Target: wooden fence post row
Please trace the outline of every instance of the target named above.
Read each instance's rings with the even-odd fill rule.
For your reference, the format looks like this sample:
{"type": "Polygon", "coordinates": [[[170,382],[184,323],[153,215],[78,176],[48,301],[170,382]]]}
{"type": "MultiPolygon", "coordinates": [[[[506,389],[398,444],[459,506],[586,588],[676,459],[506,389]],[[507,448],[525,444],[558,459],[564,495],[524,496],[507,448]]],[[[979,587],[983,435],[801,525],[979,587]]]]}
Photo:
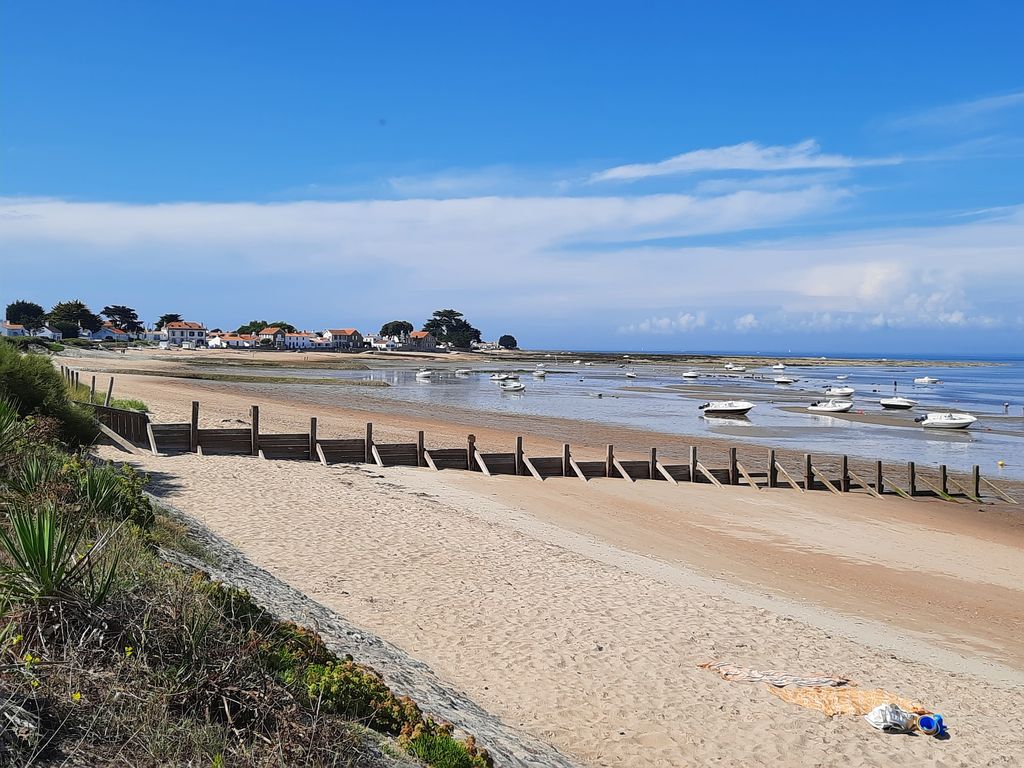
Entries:
{"type": "MultiPolygon", "coordinates": [[[[689,446],[688,465],[662,465],[656,448],[651,448],[648,461],[618,460],[612,444],[607,444],[604,461],[575,461],[568,443],[563,444],[560,457],[529,458],[524,454],[523,436],[517,436],[513,453],[482,454],[473,434],[468,434],[465,449],[426,449],[424,431],[418,431],[415,444],[374,444],[373,422],[366,423],[365,441],[345,440],[320,442],[317,417],[310,417],[308,436],[297,434],[263,436],[270,457],[287,458],[295,455],[328,464],[331,451],[343,452],[353,450],[338,443],[363,443],[363,462],[382,466],[409,465],[436,469],[454,468],[482,472],[489,476],[511,472],[518,476],[531,475],[539,479],[555,476],[589,479],[593,477],[666,480],[676,485],[686,472],[690,482],[705,482],[722,488],[723,483],[737,487],[742,481],[755,490],[763,490],[756,477],[765,477],[767,488],[779,488],[780,478],[802,493],[822,488],[836,494],[850,493],[855,480],[858,488],[880,499],[887,491],[911,499],[923,494],[955,502],[949,488],[974,501],[980,501],[982,482],[1007,503],[1019,503],[981,475],[980,465],[973,465],[970,482],[959,483],[949,476],[947,465],[939,465],[937,481],[918,473],[915,461],[907,464],[907,486],[906,491],[884,476],[882,460],[875,461],[875,476],[873,485],[851,469],[848,455],[839,456],[838,480],[815,466],[812,454],[803,454],[803,479],[798,483],[777,459],[776,449],[769,449],[766,474],[751,473],[738,459],[738,447],[727,447],[727,468],[712,470],[699,461],[697,446],[689,446]]],[[[161,430],[163,425],[150,425],[144,413],[141,421],[130,417],[132,413],[95,404],[96,376],[90,377],[90,400],[103,424],[122,437],[148,444],[155,453],[161,436],[179,434],[161,430]]],[[[167,425],[166,429],[187,429],[189,451],[197,453],[216,430],[205,430],[200,440],[200,401],[193,401],[189,424],[167,425]]],[[[261,457],[259,407],[252,404],[248,446],[250,455],[261,457]]],[[[245,440],[245,430],[228,430],[213,450],[237,445],[237,439],[245,440]]],[[[80,373],[61,365],[62,374],[77,387],[80,381],[80,373]]],[[[114,379],[110,377],[105,401],[110,402],[114,379]]]]}

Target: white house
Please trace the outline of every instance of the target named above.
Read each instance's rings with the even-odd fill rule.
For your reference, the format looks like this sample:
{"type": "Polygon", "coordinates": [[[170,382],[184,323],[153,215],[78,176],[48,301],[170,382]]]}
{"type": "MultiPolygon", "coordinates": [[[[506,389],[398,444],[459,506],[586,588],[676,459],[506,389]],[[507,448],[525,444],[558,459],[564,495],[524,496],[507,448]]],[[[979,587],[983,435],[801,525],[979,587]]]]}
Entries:
{"type": "Polygon", "coordinates": [[[422,351],[434,351],[437,347],[437,343],[435,337],[427,331],[414,331],[409,334],[408,348],[413,350],[422,351]]]}
{"type": "Polygon", "coordinates": [[[62,332],[49,326],[42,326],[44,327],[36,331],[35,335],[44,338],[49,339],[52,341],[60,341],[63,337],[62,332]]]}
{"type": "Polygon", "coordinates": [[[292,349],[307,349],[313,347],[313,339],[316,338],[314,334],[307,332],[285,332],[284,339],[285,348],[292,349]]]}
{"type": "Polygon", "coordinates": [[[130,336],[127,332],[106,322],[102,328],[89,334],[89,338],[95,341],[111,341],[126,342],[130,340],[130,336]]]}
{"type": "Polygon", "coordinates": [[[209,348],[251,348],[259,346],[259,338],[254,334],[217,333],[209,335],[207,343],[209,348]]]}
{"type": "Polygon", "coordinates": [[[28,336],[29,334],[23,325],[11,323],[4,321],[0,327],[0,335],[8,337],[23,336],[28,336]]]}
{"type": "Polygon", "coordinates": [[[328,329],[323,332],[322,337],[328,340],[334,348],[343,349],[357,349],[363,347],[363,336],[357,329],[351,328],[345,328],[341,329],[328,329]]]}
{"type": "Polygon", "coordinates": [[[166,339],[171,345],[180,346],[185,342],[189,342],[194,346],[207,346],[207,329],[200,323],[185,321],[177,321],[166,324],[162,330],[166,335],[166,339]]]}

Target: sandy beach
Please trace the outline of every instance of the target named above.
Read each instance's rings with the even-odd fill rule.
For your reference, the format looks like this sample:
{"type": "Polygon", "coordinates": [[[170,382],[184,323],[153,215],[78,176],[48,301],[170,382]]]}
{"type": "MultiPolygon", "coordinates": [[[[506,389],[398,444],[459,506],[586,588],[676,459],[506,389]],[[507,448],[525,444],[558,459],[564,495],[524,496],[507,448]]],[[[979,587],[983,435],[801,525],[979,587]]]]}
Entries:
{"type": "MultiPolygon", "coordinates": [[[[508,723],[554,745],[586,766],[750,765],[949,766],[1017,765],[1024,756],[1024,735],[1010,726],[1024,676],[1022,589],[1024,530],[1018,515],[1003,508],[815,494],[598,480],[489,478],[474,474],[222,457],[129,455],[104,446],[103,457],[131,461],[154,477],[154,491],[243,550],[252,560],[292,586],[430,665],[438,675],[508,723]],[[711,660],[802,674],[835,674],[923,702],[951,721],[951,740],[883,735],[855,716],[833,718],[781,701],[760,686],[726,681],[696,665],[711,660]]],[[[202,399],[207,426],[246,417],[253,393],[224,383],[118,376],[118,388],[146,400],[158,420],[183,420],[192,399],[202,399]]],[[[307,406],[261,396],[265,431],[300,428],[307,406]]],[[[353,433],[368,414],[339,407],[316,410],[322,429],[353,433]]],[[[413,419],[373,416],[380,439],[407,438],[413,419]]],[[[462,444],[466,429],[425,417],[435,443],[462,444]]],[[[531,436],[538,449],[556,448],[558,440],[531,436]]],[[[480,439],[508,439],[500,424],[480,439]]]]}

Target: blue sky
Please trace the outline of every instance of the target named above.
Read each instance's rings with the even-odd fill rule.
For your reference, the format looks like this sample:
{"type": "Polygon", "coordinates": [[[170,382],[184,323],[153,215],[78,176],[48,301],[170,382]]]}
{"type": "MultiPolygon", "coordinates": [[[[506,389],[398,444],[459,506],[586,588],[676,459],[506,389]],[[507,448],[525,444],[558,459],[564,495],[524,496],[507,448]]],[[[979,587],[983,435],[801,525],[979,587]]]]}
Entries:
{"type": "Polygon", "coordinates": [[[665,350],[709,349],[951,353],[1024,352],[1024,60],[1022,3],[863,3],[843,8],[819,3],[515,3],[153,2],[35,3],[11,0],[0,7],[0,299],[29,298],[47,305],[69,297],[135,306],[146,320],[172,310],[214,326],[232,327],[254,318],[284,319],[310,329],[354,325],[369,331],[396,317],[419,323],[439,306],[460,308],[489,338],[510,331],[528,346],[665,350]]]}

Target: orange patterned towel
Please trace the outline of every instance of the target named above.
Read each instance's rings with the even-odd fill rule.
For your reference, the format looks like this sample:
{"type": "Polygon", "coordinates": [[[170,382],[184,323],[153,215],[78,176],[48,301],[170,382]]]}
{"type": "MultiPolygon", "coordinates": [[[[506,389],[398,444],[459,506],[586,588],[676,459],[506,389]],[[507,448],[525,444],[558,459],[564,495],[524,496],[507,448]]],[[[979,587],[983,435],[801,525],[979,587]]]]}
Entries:
{"type": "Polygon", "coordinates": [[[865,715],[879,705],[890,703],[895,704],[904,710],[918,714],[927,714],[932,712],[919,702],[909,700],[891,693],[883,689],[871,689],[823,687],[788,687],[782,688],[769,685],[768,688],[771,693],[782,700],[808,708],[821,710],[826,716],[842,715],[865,715]]]}

